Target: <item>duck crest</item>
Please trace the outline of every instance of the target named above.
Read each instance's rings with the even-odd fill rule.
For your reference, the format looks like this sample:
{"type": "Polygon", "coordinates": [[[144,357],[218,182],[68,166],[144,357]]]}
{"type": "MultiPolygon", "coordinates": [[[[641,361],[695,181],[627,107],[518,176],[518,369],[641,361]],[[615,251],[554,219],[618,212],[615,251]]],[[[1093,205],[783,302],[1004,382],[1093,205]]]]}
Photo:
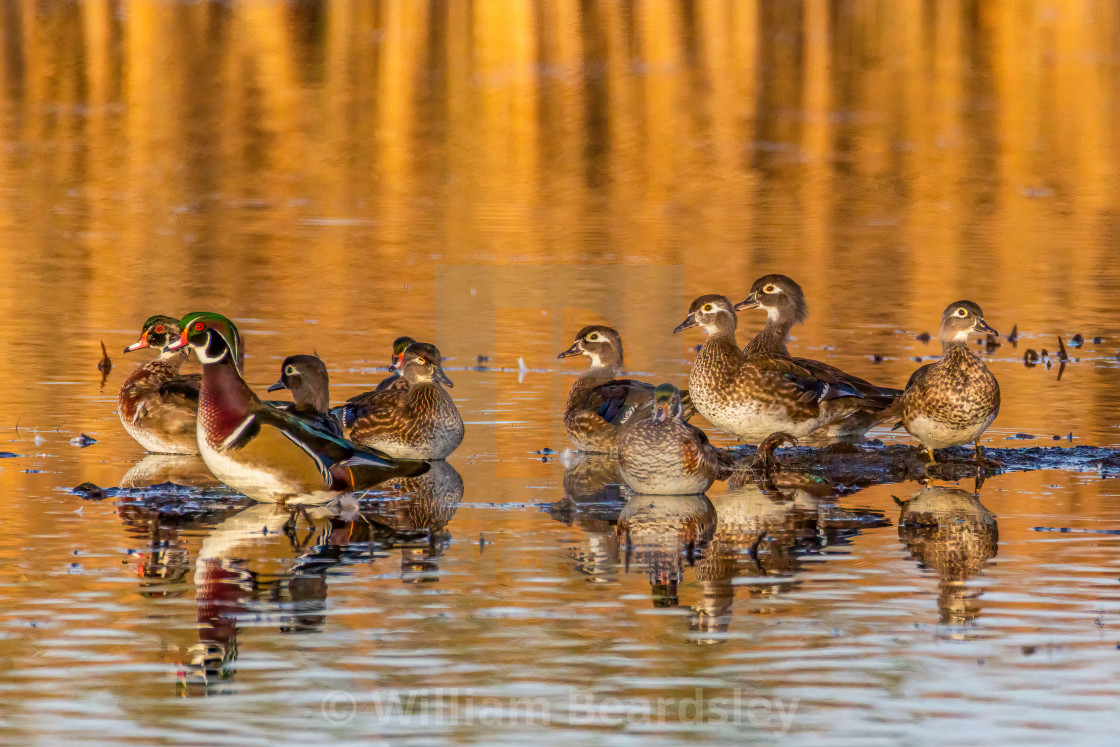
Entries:
{"type": "Polygon", "coordinates": [[[254,408],[254,396],[227,355],[222,361],[203,365],[202,385],[199,400],[199,421],[202,425],[207,442],[211,447],[216,448],[241,424],[254,408]]]}

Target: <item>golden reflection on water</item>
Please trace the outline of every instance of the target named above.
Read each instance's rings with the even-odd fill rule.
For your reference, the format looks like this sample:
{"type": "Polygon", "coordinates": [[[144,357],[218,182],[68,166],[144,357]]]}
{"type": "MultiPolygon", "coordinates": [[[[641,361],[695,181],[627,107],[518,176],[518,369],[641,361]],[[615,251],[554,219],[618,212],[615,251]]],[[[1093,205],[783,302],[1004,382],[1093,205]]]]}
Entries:
{"type": "MultiPolygon", "coordinates": [[[[283,355],[316,350],[330,365],[336,400],[365,389],[398,333],[433,339],[447,356],[469,435],[455,459],[466,504],[509,502],[531,506],[499,512],[460,507],[446,528],[453,540],[445,556],[420,549],[388,570],[330,577],[325,647],[376,652],[367,615],[345,613],[375,600],[378,636],[408,622],[400,606],[428,601],[397,576],[451,566],[451,629],[426,618],[392,646],[450,645],[456,663],[473,665],[456,641],[472,640],[495,659],[482,680],[524,667],[515,654],[543,640],[585,657],[566,621],[504,618],[489,607],[590,605],[596,623],[575,633],[591,643],[639,640],[645,667],[686,638],[705,643],[751,616],[784,615],[821,647],[829,637],[806,620],[879,631],[852,611],[886,607],[929,624],[958,617],[983,623],[986,603],[1001,607],[991,625],[1010,640],[1027,634],[1035,615],[1085,604],[1112,558],[1107,540],[1065,542],[1063,562],[1087,566],[1073,599],[1031,593],[1056,545],[1031,532],[1039,524],[1094,526],[1117,519],[1112,482],[1068,476],[1002,476],[981,498],[999,520],[1000,551],[975,577],[943,580],[941,613],[882,580],[890,572],[935,598],[939,581],[920,569],[894,528],[865,528],[850,539],[855,569],[821,578],[820,559],[800,560],[804,528],[871,513],[898,522],[890,485],[865,491],[836,518],[755,517],[778,529],[755,549],[755,573],[771,568],[796,580],[731,585],[717,553],[697,568],[670,568],[681,617],[652,615],[649,569],[626,570],[613,519],[580,516],[568,526],[533,507],[576,497],[581,478],[528,452],[565,446],[556,413],[578,366],[554,360],[582,324],[606,320],[624,332],[628,365],[646,378],[684,382],[697,336],[670,335],[694,295],[720,291],[740,301],[758,274],[785,271],[804,285],[813,313],[792,347],[895,387],[937,346],[916,341],[951,300],[974,298],[1001,333],[1016,325],[1025,338],[997,350],[991,363],[1004,391],[993,443],[1021,430],[1044,438],[1072,432],[1081,443],[1116,445],[1120,208],[1120,6],[1107,2],[832,2],[392,1],[179,3],[160,0],[41,2],[0,2],[0,340],[0,426],[23,429],[0,473],[8,508],[1,544],[13,621],[42,620],[84,580],[92,614],[143,640],[142,646],[105,637],[96,655],[165,666],[198,638],[193,600],[137,603],[135,582],[120,583],[117,550],[135,539],[108,503],[84,507],[58,490],[86,480],[114,486],[142,455],[115,421],[115,388],[136,362],[117,353],[149,315],[212,308],[237,319],[246,335],[251,383],[270,384],[283,355]],[[1063,374],[1019,362],[1026,347],[1050,349],[1077,332],[1092,339],[1063,374]],[[568,581],[530,592],[518,581],[540,564],[568,581]],[[117,364],[102,392],[95,367],[103,339],[117,364]],[[73,551],[93,554],[94,579],[66,572],[73,551]],[[503,554],[503,543],[552,543],[538,553],[503,554]],[[100,442],[80,451],[67,440],[85,430],[100,442]],[[972,596],[972,584],[999,584],[999,594],[972,596]],[[330,639],[341,628],[361,643],[330,639]]],[[[5,669],[31,668],[43,653],[64,660],[70,622],[57,631],[0,641],[5,669]]],[[[729,493],[712,494],[714,543],[743,549],[747,530],[731,537],[720,507],[764,506],[729,493]]],[[[247,551],[277,579],[296,557],[284,538],[262,539],[247,551]]],[[[248,635],[258,656],[292,658],[287,637],[248,635]]],[[[693,647],[679,657],[682,677],[726,663],[693,647]]],[[[184,529],[181,549],[197,560],[211,526],[184,529]]],[[[583,685],[586,671],[555,664],[556,681],[583,685]]],[[[130,717],[183,711],[145,700],[130,717]]],[[[268,689],[267,676],[245,671],[239,681],[268,689]]],[[[96,675],[124,693],[128,675],[96,675]]],[[[741,342],[762,323],[743,315],[741,342]]]]}

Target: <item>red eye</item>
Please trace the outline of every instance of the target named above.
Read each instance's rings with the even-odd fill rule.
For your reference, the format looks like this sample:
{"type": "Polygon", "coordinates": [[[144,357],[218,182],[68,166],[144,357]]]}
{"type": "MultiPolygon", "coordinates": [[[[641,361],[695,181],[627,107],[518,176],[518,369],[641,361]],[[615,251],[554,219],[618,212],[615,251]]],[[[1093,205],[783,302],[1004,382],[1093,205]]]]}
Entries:
{"type": "Polygon", "coordinates": [[[197,331],[203,331],[205,328],[205,324],[200,321],[195,323],[194,328],[197,331]]]}
{"type": "Polygon", "coordinates": [[[164,326],[160,325],[156,327],[154,331],[158,334],[164,332],[164,326]]]}

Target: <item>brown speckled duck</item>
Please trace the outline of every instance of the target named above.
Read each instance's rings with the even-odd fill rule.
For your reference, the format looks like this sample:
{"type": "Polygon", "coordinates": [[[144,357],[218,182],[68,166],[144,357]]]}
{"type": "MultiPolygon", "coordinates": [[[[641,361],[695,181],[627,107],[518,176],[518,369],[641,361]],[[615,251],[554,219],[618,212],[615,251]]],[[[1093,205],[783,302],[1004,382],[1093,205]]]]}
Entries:
{"type": "Polygon", "coordinates": [[[458,447],[464,436],[464,424],[454,402],[443,387],[454,386],[442,369],[442,356],[435,346],[424,343],[412,343],[404,350],[401,374],[408,384],[407,389],[392,387],[358,396],[336,410],[348,438],[365,447],[380,450],[394,457],[422,459],[444,459],[458,447]]]}
{"type": "MultiPolygon", "coordinates": [[[[695,408],[716,426],[744,440],[757,443],[779,430],[799,438],[815,431],[826,437],[852,437],[866,431],[865,419],[856,416],[864,410],[886,410],[893,400],[888,397],[868,399],[860,390],[858,381],[829,366],[805,364],[814,362],[791,358],[774,347],[751,344],[741,351],[736,340],[737,319],[735,309],[726,297],[717,294],[698,297],[691,305],[686,319],[673,331],[678,332],[698,326],[707,331],[708,337],[690,373],[689,388],[695,408]]],[[[773,331],[764,331],[759,335],[777,336],[773,331]]]]}
{"type": "Polygon", "coordinates": [[[125,353],[149,347],[159,350],[159,356],[138,368],[123,383],[118,396],[118,412],[125,430],[149,452],[164,454],[197,454],[199,450],[195,432],[201,376],[197,374],[181,375],[179,369],[188,356],[188,351],[169,350],[168,345],[180,337],[179,320],[157,314],[144,322],[139,340],[124,349],[125,353]]]}
{"type": "Polygon", "coordinates": [[[935,449],[975,443],[977,460],[985,460],[979,439],[997,416],[1000,404],[1000,392],[997,380],[984,363],[967,345],[971,332],[998,334],[985,322],[981,308],[972,301],[962,300],[949,305],[942,314],[940,336],[943,352],[940,360],[920,367],[911,375],[902,398],[902,425],[927,448],[932,463],[935,449]]]}
{"type": "MultiPolygon", "coordinates": [[[[623,347],[620,334],[613,328],[602,325],[590,325],[580,330],[571,346],[556,357],[564,358],[582,355],[590,358],[590,366],[571,387],[563,410],[563,420],[566,434],[579,451],[595,453],[615,453],[618,449],[618,436],[622,428],[629,423],[646,417],[652,410],[654,386],[634,379],[615,379],[623,365],[623,347]]],[[[686,419],[692,415],[693,408],[686,392],[681,394],[686,419]]]]}
{"type": "Polygon", "coordinates": [[[702,430],[684,421],[680,392],[672,384],[662,384],[655,389],[652,414],[623,428],[618,438],[618,460],[622,476],[628,485],[639,493],[666,495],[704,493],[718,477],[720,472],[720,459],[716,448],[710,444],[702,430]]]}
{"type": "Polygon", "coordinates": [[[292,392],[293,402],[267,402],[271,405],[294,414],[318,428],[338,437],[343,435],[339,422],[328,413],[329,405],[329,375],[323,361],[314,355],[293,355],[286,358],[282,363],[280,379],[268,388],[267,392],[272,392],[287,389],[292,392]]]}

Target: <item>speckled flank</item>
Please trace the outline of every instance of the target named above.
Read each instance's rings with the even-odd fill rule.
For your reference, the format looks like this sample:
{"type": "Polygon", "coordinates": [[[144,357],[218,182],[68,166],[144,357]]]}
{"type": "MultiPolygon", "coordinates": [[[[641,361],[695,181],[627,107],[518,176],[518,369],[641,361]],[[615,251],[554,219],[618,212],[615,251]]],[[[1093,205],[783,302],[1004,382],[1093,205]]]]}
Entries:
{"type": "Polygon", "coordinates": [[[123,383],[118,395],[118,412],[126,432],[150,452],[172,454],[196,454],[198,450],[195,434],[198,404],[194,386],[164,387],[180,378],[180,369],[186,353],[163,354],[137,369],[123,383]]]}
{"type": "Polygon", "coordinates": [[[999,383],[981,359],[964,345],[954,345],[947,348],[941,360],[924,367],[915,373],[902,398],[902,421],[907,431],[929,448],[936,449],[972,443],[981,436],[996,418],[1000,404],[999,383]]]}
{"type": "Polygon", "coordinates": [[[396,458],[433,459],[445,459],[460,445],[464,436],[464,425],[452,398],[438,383],[424,380],[405,388],[390,388],[370,393],[347,407],[346,436],[361,446],[376,449],[396,458]]]}
{"type": "Polygon", "coordinates": [[[624,429],[619,438],[618,460],[622,476],[630,487],[641,493],[666,495],[700,493],[705,492],[719,475],[719,463],[717,453],[699,429],[672,416],[662,423],[648,417],[624,429]]]}

